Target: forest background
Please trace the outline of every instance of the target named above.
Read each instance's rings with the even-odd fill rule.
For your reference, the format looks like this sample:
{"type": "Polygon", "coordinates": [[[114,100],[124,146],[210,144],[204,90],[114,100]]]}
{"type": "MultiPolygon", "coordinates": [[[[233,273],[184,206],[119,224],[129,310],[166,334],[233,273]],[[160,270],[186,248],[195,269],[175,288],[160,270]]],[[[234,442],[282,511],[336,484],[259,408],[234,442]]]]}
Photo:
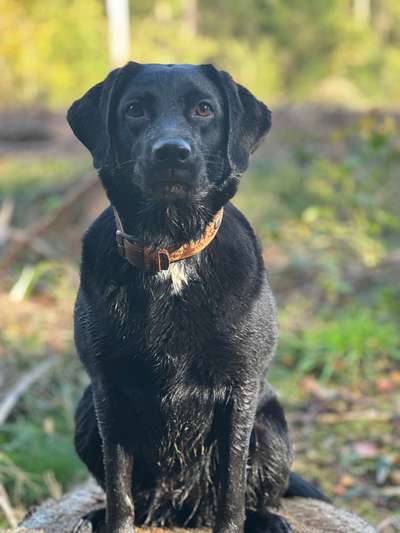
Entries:
{"type": "MultiPolygon", "coordinates": [[[[273,109],[273,129],[242,181],[241,190],[235,201],[254,225],[262,241],[279,310],[281,339],[271,379],[285,406],[296,451],[295,468],[320,485],[338,504],[357,512],[377,525],[380,532],[399,531],[400,483],[400,273],[400,132],[400,3],[396,0],[133,0],[129,2],[130,57],[139,62],[213,63],[229,72],[273,109]]],[[[87,154],[68,130],[64,116],[67,105],[104,77],[117,60],[110,57],[109,6],[100,0],[0,0],[0,424],[0,527],[17,523],[29,507],[49,496],[55,497],[87,476],[73,451],[73,410],[87,380],[74,351],[72,325],[73,304],[78,282],[80,243],[82,233],[106,203],[87,154]]]]}

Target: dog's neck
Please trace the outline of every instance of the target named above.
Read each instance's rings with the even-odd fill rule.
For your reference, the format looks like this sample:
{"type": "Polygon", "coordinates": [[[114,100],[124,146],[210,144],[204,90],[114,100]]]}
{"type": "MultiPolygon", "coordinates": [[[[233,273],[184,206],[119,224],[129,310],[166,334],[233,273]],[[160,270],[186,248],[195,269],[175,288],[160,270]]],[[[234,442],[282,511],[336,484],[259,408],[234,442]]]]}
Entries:
{"type": "Polygon", "coordinates": [[[230,174],[218,185],[210,184],[186,200],[169,203],[151,200],[143,195],[140,189],[129,180],[126,189],[129,193],[124,194],[119,185],[127,177],[121,176],[121,180],[116,180],[114,175],[109,175],[108,169],[102,169],[99,174],[111,204],[116,208],[125,232],[131,236],[133,241],[152,248],[159,248],[176,249],[188,242],[200,240],[216,214],[232,197],[236,192],[240,176],[230,174]]]}
{"type": "Polygon", "coordinates": [[[212,186],[187,200],[174,203],[156,202],[145,198],[138,188],[135,188],[134,194],[125,195],[118,191],[109,189],[116,182],[99,173],[111,203],[117,210],[124,231],[131,236],[133,241],[147,247],[157,248],[176,249],[189,242],[200,240],[216,214],[234,194],[237,188],[238,178],[231,175],[220,187],[212,186]]]}
{"type": "Polygon", "coordinates": [[[133,266],[145,272],[157,272],[168,271],[172,264],[194,256],[198,254],[208,246],[214,239],[217,234],[221,224],[223,216],[223,207],[216,213],[212,220],[207,226],[201,238],[197,240],[190,240],[178,248],[162,248],[151,246],[144,246],[133,239],[133,237],[125,232],[121,219],[115,207],[113,208],[116,226],[116,239],[120,255],[125,259],[133,266]]]}
{"type": "Polygon", "coordinates": [[[119,222],[124,232],[129,235],[132,241],[144,247],[175,249],[189,242],[201,239],[208,225],[213,219],[218,209],[212,210],[205,206],[193,205],[184,206],[168,205],[162,205],[149,207],[143,204],[135,209],[125,209],[122,205],[113,206],[118,215],[119,222]]]}

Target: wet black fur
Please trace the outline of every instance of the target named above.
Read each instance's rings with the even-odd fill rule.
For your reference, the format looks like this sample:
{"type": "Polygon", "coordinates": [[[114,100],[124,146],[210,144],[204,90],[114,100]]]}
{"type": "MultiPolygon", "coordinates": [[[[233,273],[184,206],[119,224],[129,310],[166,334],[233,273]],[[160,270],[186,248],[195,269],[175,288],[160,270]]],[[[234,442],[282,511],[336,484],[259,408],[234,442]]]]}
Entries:
{"type": "MultiPolygon", "coordinates": [[[[80,288],[75,310],[75,331],[77,350],[92,380],[77,409],[75,443],[78,454],[108,494],[108,532],[132,532],[133,506],[136,524],[162,525],[213,526],[216,533],[264,533],[290,530],[284,520],[266,511],[267,505],[277,506],[289,483],[289,471],[292,454],[283,411],[266,377],[276,346],[277,332],[274,303],[256,236],[246,218],[230,202],[249,156],[270,128],[270,111],[228,76],[210,66],[192,67],[141,66],[132,63],[114,72],[73,105],[67,117],[75,133],[91,151],[107,193],[129,231],[146,244],[172,246],[198,238],[221,205],[226,206],[222,225],[214,241],[200,254],[184,261],[190,281],[176,294],[168,277],[140,272],[118,255],[113,213],[110,207],[97,218],[84,237],[80,288]],[[126,129],[117,104],[136,78],[145,84],[147,71],[156,86],[158,71],[179,89],[182,78],[215,92],[216,121],[211,132],[182,122],[178,133],[191,141],[196,158],[191,184],[191,193],[187,198],[169,202],[153,199],[148,189],[146,145],[162,134],[162,122],[133,134],[131,129],[126,129]]],[[[320,494],[291,473],[290,493],[302,492],[320,498],[320,494]]]]}

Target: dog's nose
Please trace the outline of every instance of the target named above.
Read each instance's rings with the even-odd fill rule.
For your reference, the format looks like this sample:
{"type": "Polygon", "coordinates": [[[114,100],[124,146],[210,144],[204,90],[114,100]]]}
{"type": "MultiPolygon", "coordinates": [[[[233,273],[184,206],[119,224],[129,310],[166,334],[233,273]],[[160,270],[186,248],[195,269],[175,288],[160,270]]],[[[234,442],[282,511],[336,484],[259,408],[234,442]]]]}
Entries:
{"type": "Polygon", "coordinates": [[[160,140],[155,143],[152,149],[152,157],[155,162],[174,165],[175,164],[184,163],[188,161],[192,153],[189,143],[180,138],[174,138],[176,139],[160,140]]]}

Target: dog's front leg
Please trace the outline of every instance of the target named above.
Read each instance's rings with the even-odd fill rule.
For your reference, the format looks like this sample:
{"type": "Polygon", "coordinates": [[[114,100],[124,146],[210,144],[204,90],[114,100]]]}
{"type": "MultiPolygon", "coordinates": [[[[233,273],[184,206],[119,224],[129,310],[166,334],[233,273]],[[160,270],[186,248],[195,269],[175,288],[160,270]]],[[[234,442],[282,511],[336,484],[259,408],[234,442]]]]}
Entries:
{"type": "Polygon", "coordinates": [[[113,421],[111,416],[110,407],[112,405],[108,397],[106,388],[96,383],[93,388],[95,408],[100,432],[103,444],[103,457],[105,472],[105,483],[107,503],[106,514],[106,533],[134,533],[134,508],[131,489],[132,485],[132,479],[133,457],[125,450],[111,430],[113,421]]]}
{"type": "Polygon", "coordinates": [[[256,409],[256,393],[250,388],[237,390],[232,396],[228,405],[228,412],[222,413],[221,424],[219,429],[218,454],[219,458],[216,481],[219,489],[218,508],[214,533],[243,533],[245,514],[246,472],[250,437],[256,409]]]}

